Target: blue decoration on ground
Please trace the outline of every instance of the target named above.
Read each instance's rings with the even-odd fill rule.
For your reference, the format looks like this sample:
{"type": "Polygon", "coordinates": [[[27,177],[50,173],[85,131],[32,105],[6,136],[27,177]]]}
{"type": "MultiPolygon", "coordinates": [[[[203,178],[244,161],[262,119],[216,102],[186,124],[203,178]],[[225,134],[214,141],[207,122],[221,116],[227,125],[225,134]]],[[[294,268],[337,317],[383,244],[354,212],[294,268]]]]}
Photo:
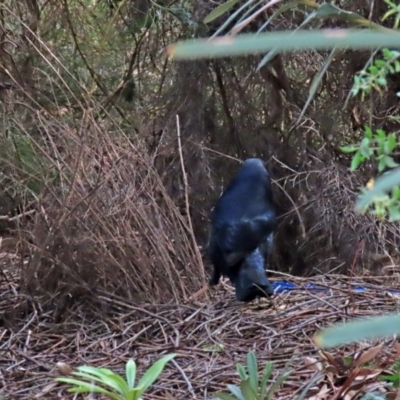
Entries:
{"type": "MultiPolygon", "coordinates": [[[[305,290],[309,290],[313,292],[327,291],[331,289],[323,287],[318,287],[318,285],[312,284],[305,284],[301,286],[295,284],[287,281],[281,281],[276,281],[272,284],[275,294],[280,293],[287,293],[293,290],[298,290],[296,291],[305,290]]],[[[356,293],[361,293],[366,292],[369,290],[362,286],[354,286],[352,290],[356,293]]],[[[397,295],[400,295],[400,291],[396,290],[387,290],[387,292],[397,295]]]]}

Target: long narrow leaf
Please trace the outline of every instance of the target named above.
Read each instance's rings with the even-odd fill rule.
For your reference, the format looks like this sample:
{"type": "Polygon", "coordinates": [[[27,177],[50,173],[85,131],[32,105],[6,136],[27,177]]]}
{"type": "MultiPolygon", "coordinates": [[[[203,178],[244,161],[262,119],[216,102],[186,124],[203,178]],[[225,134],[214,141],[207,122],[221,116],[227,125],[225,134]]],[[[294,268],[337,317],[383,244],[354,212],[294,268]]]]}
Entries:
{"type": "Polygon", "coordinates": [[[126,368],[126,376],[127,382],[129,389],[133,389],[135,384],[136,376],[136,370],[137,370],[135,361],[131,359],[127,361],[126,368]]]}
{"type": "Polygon", "coordinates": [[[246,400],[257,400],[257,388],[255,391],[251,384],[250,379],[246,379],[241,381],[240,386],[241,392],[243,396],[246,400]]]}
{"type": "Polygon", "coordinates": [[[115,373],[111,370],[107,368],[100,368],[91,366],[83,365],[84,366],[80,366],[76,369],[79,371],[91,374],[98,376],[109,376],[114,374],[115,373]]]}
{"type": "Polygon", "coordinates": [[[239,0],[228,0],[228,1],[220,5],[213,10],[204,18],[203,23],[207,24],[221,16],[232,8],[239,0]]]}
{"type": "Polygon", "coordinates": [[[400,333],[400,315],[396,314],[371,318],[335,325],[333,327],[320,331],[315,338],[317,345],[323,348],[327,348],[358,341],[383,337],[400,333]]]}
{"type": "Polygon", "coordinates": [[[121,394],[128,392],[128,387],[125,381],[119,375],[114,373],[110,374],[106,373],[104,374],[100,373],[96,374],[92,372],[92,374],[81,372],[73,372],[73,375],[83,378],[89,381],[94,381],[102,384],[117,391],[121,394]]]}
{"type": "Polygon", "coordinates": [[[99,386],[85,382],[80,381],[72,378],[56,378],[55,380],[59,382],[66,383],[76,386],[66,390],[70,393],[99,393],[104,394],[108,396],[114,400],[125,400],[124,398],[117,394],[113,392],[107,390],[99,386]]]}
{"type": "Polygon", "coordinates": [[[137,386],[142,386],[144,389],[145,392],[152,384],[156,381],[163,370],[166,364],[176,356],[176,354],[170,354],[163,357],[159,360],[157,361],[148,369],[140,380],[137,386]]]}
{"type": "Polygon", "coordinates": [[[124,397],[121,396],[114,393],[101,388],[98,388],[98,387],[94,389],[89,391],[81,391],[80,388],[74,389],[69,389],[68,392],[73,393],[99,393],[103,394],[107,396],[111,399],[116,400],[125,400],[124,397]]]}
{"type": "Polygon", "coordinates": [[[233,13],[227,19],[218,29],[213,35],[212,37],[217,37],[239,14],[247,7],[256,0],[249,0],[240,7],[233,13]]]}
{"type": "Polygon", "coordinates": [[[249,377],[251,388],[256,392],[257,392],[258,386],[258,371],[257,360],[254,352],[250,351],[247,355],[247,366],[249,377]]]}
{"type": "Polygon", "coordinates": [[[263,375],[261,381],[261,399],[265,399],[267,391],[267,383],[271,375],[273,368],[273,366],[271,362],[268,362],[265,367],[263,375]]]}
{"type": "Polygon", "coordinates": [[[103,378],[98,377],[93,375],[77,372],[73,372],[72,374],[77,377],[83,378],[86,380],[78,380],[83,383],[91,382],[95,382],[103,384],[103,378]]]}
{"type": "Polygon", "coordinates": [[[316,16],[322,19],[331,18],[335,18],[346,21],[354,26],[360,27],[364,27],[373,28],[379,31],[390,31],[390,29],[378,24],[371,21],[356,13],[344,10],[332,4],[328,3],[324,3],[318,8],[316,16]]]}
{"type": "Polygon", "coordinates": [[[243,34],[236,37],[222,37],[210,39],[198,39],[182,41],[167,47],[167,53],[171,56],[181,59],[196,59],[210,57],[221,57],[250,54],[254,54],[271,50],[275,48],[280,51],[295,51],[309,49],[314,49],[316,50],[338,48],[367,49],[384,46],[389,47],[396,47],[400,41],[400,33],[394,31],[386,32],[379,32],[365,29],[361,30],[347,29],[324,29],[320,30],[304,30],[298,31],[293,37],[291,31],[272,32],[257,34],[243,34]]]}
{"type": "Polygon", "coordinates": [[[143,394],[143,388],[141,387],[136,387],[138,388],[134,388],[129,391],[125,399],[126,400],[136,400],[140,399],[142,394],[143,394]]]}
{"type": "Polygon", "coordinates": [[[297,124],[301,120],[309,105],[314,98],[316,92],[321,82],[323,77],[328,69],[328,68],[333,60],[335,55],[336,55],[337,51],[336,49],[333,49],[325,62],[323,66],[314,78],[312,83],[310,86],[308,97],[306,102],[297,120],[297,124]]]}
{"type": "Polygon", "coordinates": [[[227,386],[230,391],[237,399],[242,400],[246,400],[243,395],[240,389],[240,388],[235,385],[228,384],[227,386]]]}
{"type": "Polygon", "coordinates": [[[245,380],[249,377],[248,376],[243,365],[239,364],[237,364],[237,370],[241,379],[244,380],[245,380]]]}

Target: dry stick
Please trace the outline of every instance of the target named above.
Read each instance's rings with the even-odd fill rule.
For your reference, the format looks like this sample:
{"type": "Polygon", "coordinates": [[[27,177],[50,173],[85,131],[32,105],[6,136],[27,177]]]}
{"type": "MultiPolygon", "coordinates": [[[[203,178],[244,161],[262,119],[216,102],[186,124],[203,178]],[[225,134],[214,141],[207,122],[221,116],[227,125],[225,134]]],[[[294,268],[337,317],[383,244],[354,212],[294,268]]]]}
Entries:
{"type": "Polygon", "coordinates": [[[193,387],[184,371],[175,360],[171,360],[171,361],[180,372],[181,373],[183,378],[187,384],[188,385],[188,389],[194,399],[197,399],[197,397],[193,389],[193,387]]]}
{"type": "MultiPolygon", "coordinates": [[[[183,155],[181,140],[180,126],[179,117],[177,114],[176,116],[177,132],[178,146],[180,159],[183,178],[185,190],[185,204],[190,234],[193,243],[193,247],[195,252],[198,264],[200,267],[203,280],[203,286],[208,287],[207,283],[203,261],[197,245],[193,229],[192,220],[191,220],[189,204],[188,186],[188,182],[187,175],[185,169],[183,155]]],[[[209,300],[209,297],[206,292],[206,289],[203,287],[200,291],[196,293],[205,294],[207,300],[209,300]]]]}
{"type": "Polygon", "coordinates": [[[354,300],[352,286],[352,281],[354,270],[359,253],[360,252],[362,247],[363,247],[364,242],[365,241],[361,240],[358,245],[357,247],[353,261],[350,272],[350,277],[349,281],[348,286],[350,301],[350,305],[353,305],[354,300]]]}
{"type": "Polygon", "coordinates": [[[305,238],[306,236],[306,232],[305,227],[300,214],[298,210],[298,206],[296,205],[294,201],[281,185],[275,180],[273,182],[277,185],[288,198],[293,205],[294,207],[294,212],[297,214],[300,225],[302,232],[302,238],[305,238]]]}

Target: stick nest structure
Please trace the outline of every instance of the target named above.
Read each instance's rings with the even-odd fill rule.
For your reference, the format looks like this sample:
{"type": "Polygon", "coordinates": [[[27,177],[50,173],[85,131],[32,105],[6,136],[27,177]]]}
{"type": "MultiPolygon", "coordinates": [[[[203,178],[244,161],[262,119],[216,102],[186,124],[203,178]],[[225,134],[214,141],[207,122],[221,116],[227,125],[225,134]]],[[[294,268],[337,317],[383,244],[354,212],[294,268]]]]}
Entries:
{"type": "Polygon", "coordinates": [[[116,296],[102,295],[103,310],[94,310],[83,304],[76,305],[65,317],[62,323],[54,322],[54,312],[41,310],[25,296],[19,295],[13,259],[8,255],[2,254],[3,271],[0,308],[2,317],[1,345],[1,394],[3,398],[75,398],[65,392],[67,387],[52,380],[81,365],[88,365],[108,368],[124,376],[124,367],[129,358],[135,359],[140,374],[162,356],[169,353],[176,353],[177,357],[169,363],[146,397],[150,399],[211,399],[217,391],[227,391],[227,384],[238,384],[237,363],[245,364],[247,352],[255,350],[260,371],[269,360],[274,366],[273,381],[284,372],[293,371],[273,398],[294,399],[311,382],[306,399],[338,398],[357,399],[368,392],[390,392],[387,383],[377,380],[395,362],[397,342],[392,338],[346,346],[333,350],[323,351],[316,346],[313,339],[317,331],[333,323],[353,318],[372,316],[397,311],[400,299],[391,290],[400,290],[398,278],[393,275],[365,278],[336,275],[322,275],[308,279],[273,273],[270,281],[285,280],[295,284],[299,288],[275,295],[273,300],[258,300],[249,304],[240,304],[234,300],[234,288],[224,280],[216,289],[209,290],[210,300],[204,301],[201,296],[183,304],[145,304],[138,306],[116,296]],[[306,284],[315,284],[315,289],[307,289],[306,284]],[[345,359],[353,359],[353,364],[346,363],[345,359]]]}

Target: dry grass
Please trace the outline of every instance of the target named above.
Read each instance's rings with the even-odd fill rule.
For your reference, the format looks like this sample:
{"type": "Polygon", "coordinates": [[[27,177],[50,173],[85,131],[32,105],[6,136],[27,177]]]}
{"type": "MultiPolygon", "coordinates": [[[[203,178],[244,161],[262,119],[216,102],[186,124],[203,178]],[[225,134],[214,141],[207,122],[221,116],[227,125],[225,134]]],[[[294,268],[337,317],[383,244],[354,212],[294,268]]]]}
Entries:
{"type": "MultiPolygon", "coordinates": [[[[187,218],[181,214],[166,191],[150,157],[146,156],[139,138],[127,138],[122,131],[111,132],[96,124],[94,116],[88,117],[89,124],[82,127],[85,137],[83,141],[78,132],[61,126],[57,146],[63,146],[63,154],[52,155],[58,161],[51,164],[59,178],[58,186],[46,181],[33,220],[26,226],[31,252],[28,264],[23,267],[22,284],[31,293],[46,294],[60,298],[76,294],[74,290],[92,297],[98,290],[121,295],[133,301],[150,300],[160,301],[170,292],[168,299],[186,299],[197,288],[205,284],[205,276],[196,248],[193,244],[193,232],[187,218]],[[189,274],[194,264],[198,270],[198,274],[189,274]],[[117,134],[119,138],[117,143],[112,137],[117,134]]],[[[43,131],[46,125],[45,121],[41,121],[43,131]]],[[[50,137],[52,132],[45,132],[50,137]]]]}

